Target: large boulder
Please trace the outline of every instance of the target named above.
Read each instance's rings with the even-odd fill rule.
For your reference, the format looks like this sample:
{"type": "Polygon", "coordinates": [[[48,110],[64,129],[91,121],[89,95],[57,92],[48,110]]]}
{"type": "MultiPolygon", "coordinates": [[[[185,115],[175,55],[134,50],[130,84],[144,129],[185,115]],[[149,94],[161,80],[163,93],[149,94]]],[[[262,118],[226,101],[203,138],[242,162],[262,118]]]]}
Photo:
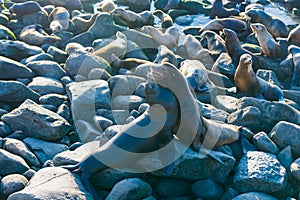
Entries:
{"type": "Polygon", "coordinates": [[[34,72],[29,68],[22,64],[16,61],[6,57],[0,56],[0,71],[1,71],[0,75],[0,79],[4,80],[8,80],[20,78],[31,78],[34,76],[34,72]]]}
{"type": "Polygon", "coordinates": [[[30,169],[28,165],[26,163],[22,158],[18,156],[1,149],[0,150],[0,167],[1,165],[0,172],[0,176],[4,176],[10,174],[16,174],[23,173],[30,169]]]}

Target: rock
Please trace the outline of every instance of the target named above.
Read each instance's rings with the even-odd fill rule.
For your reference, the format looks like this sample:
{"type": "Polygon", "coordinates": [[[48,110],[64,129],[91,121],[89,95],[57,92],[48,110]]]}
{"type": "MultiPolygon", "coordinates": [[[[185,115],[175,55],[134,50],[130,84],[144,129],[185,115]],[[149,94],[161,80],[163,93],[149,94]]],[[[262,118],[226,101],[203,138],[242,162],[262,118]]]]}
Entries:
{"type": "Polygon", "coordinates": [[[262,151],[274,154],[276,154],[280,151],[279,150],[275,143],[270,139],[266,133],[262,132],[255,134],[253,138],[253,142],[257,149],[262,151]]]}
{"type": "Polygon", "coordinates": [[[117,183],[109,194],[106,199],[109,200],[116,200],[114,199],[123,200],[130,199],[135,200],[139,200],[147,197],[151,195],[152,194],[152,190],[151,186],[147,183],[138,178],[131,178],[129,179],[125,179],[117,183]]]}
{"type": "Polygon", "coordinates": [[[5,141],[4,145],[4,149],[9,152],[19,156],[23,158],[30,166],[40,167],[41,165],[39,160],[23,142],[18,140],[9,138],[5,138],[4,141],[5,141]]]}
{"type": "Polygon", "coordinates": [[[95,68],[91,70],[90,71],[88,74],[88,79],[91,80],[95,80],[100,79],[105,80],[107,81],[110,77],[111,79],[111,75],[104,69],[99,68],[95,68]]]}
{"type": "Polygon", "coordinates": [[[177,197],[182,196],[186,194],[188,190],[188,182],[184,180],[180,179],[176,179],[165,178],[161,179],[160,179],[158,183],[155,186],[155,192],[161,197],[177,197]]]}
{"type": "Polygon", "coordinates": [[[17,130],[22,130],[25,135],[42,139],[47,140],[54,140],[62,138],[71,130],[71,126],[66,120],[55,113],[44,108],[43,108],[30,100],[27,100],[17,108],[7,114],[3,115],[1,119],[14,131],[17,130]]]}
{"type": "Polygon", "coordinates": [[[256,73],[256,75],[264,80],[265,80],[270,83],[276,85],[281,88],[283,88],[283,87],[279,80],[278,79],[276,74],[271,70],[265,70],[259,69],[256,73]]]}
{"type": "Polygon", "coordinates": [[[290,146],[292,151],[296,158],[300,156],[300,148],[299,144],[300,140],[300,126],[298,125],[283,121],[278,123],[277,123],[269,134],[269,136],[275,143],[281,149],[287,146],[290,146]]]}
{"type": "Polygon", "coordinates": [[[114,136],[119,132],[123,130],[124,126],[125,125],[114,125],[109,127],[103,132],[103,136],[106,137],[108,138],[106,139],[110,139],[114,136]]]}
{"type": "Polygon", "coordinates": [[[34,55],[27,58],[22,59],[21,62],[23,64],[27,64],[31,62],[40,61],[54,61],[53,57],[49,54],[45,53],[39,53],[41,54],[34,55]]]}
{"type": "Polygon", "coordinates": [[[201,112],[203,116],[209,119],[211,119],[226,122],[229,115],[230,114],[220,109],[218,109],[210,104],[206,104],[202,103],[200,107],[201,112]]]}
{"type": "Polygon", "coordinates": [[[39,11],[29,14],[23,16],[22,19],[23,24],[26,25],[39,24],[43,26],[44,28],[48,27],[49,23],[48,20],[48,16],[46,12],[44,11],[39,11]]]}
{"type": "Polygon", "coordinates": [[[223,188],[218,184],[214,181],[209,179],[204,179],[206,180],[199,180],[192,184],[192,188],[191,189],[193,194],[197,197],[199,197],[207,199],[220,199],[222,196],[224,192],[223,188]]]}
{"type": "Polygon", "coordinates": [[[40,77],[42,76],[33,78],[32,82],[28,84],[28,87],[33,90],[42,95],[53,93],[61,94],[65,94],[65,90],[62,84],[59,80],[53,78],[47,77],[40,77]]]}
{"type": "Polygon", "coordinates": [[[74,121],[81,120],[86,121],[93,125],[93,118],[96,114],[96,109],[102,108],[109,109],[111,108],[111,101],[110,90],[106,81],[102,80],[88,80],[90,81],[79,82],[75,82],[68,84],[66,88],[68,97],[71,102],[71,106],[72,116],[74,121]]]}
{"type": "Polygon", "coordinates": [[[60,66],[57,62],[45,60],[40,60],[42,61],[33,61],[29,62],[26,66],[29,68],[39,76],[54,78],[58,80],[67,75],[67,74],[64,69],[60,67],[60,66]]]}
{"type": "Polygon", "coordinates": [[[0,167],[1,165],[0,172],[0,176],[5,176],[9,174],[20,174],[25,172],[30,169],[29,167],[24,160],[20,157],[16,155],[10,153],[4,150],[0,149],[0,167]]]}
{"type": "Polygon", "coordinates": [[[284,94],[284,97],[289,99],[297,103],[298,104],[300,104],[300,91],[296,90],[283,90],[284,94]]]}
{"type": "Polygon", "coordinates": [[[287,174],[285,168],[280,164],[275,155],[267,153],[256,151],[249,151],[243,156],[238,165],[237,170],[234,177],[234,186],[238,191],[243,192],[248,192],[252,191],[263,192],[269,193],[278,191],[284,189],[287,183],[287,174]]]}
{"type": "Polygon", "coordinates": [[[87,122],[83,120],[77,120],[75,123],[77,133],[79,138],[81,142],[85,143],[93,141],[99,136],[101,136],[102,130],[98,129],[94,126],[88,122],[87,122]]]}
{"type": "Polygon", "coordinates": [[[222,53],[215,62],[212,68],[210,69],[213,71],[218,72],[224,75],[233,77],[235,72],[235,68],[233,64],[232,63],[230,56],[226,53],[222,53]]]}
{"type": "Polygon", "coordinates": [[[140,105],[138,109],[138,112],[142,114],[143,113],[151,106],[147,103],[144,103],[140,105]]]}
{"type": "Polygon", "coordinates": [[[138,109],[138,108],[142,103],[146,103],[146,100],[144,98],[134,95],[120,95],[116,97],[112,100],[112,109],[117,110],[126,110],[138,109]]]}
{"type": "MultiPolygon", "coordinates": [[[[0,30],[2,34],[1,33],[0,39],[15,40],[16,38],[15,34],[8,28],[6,26],[0,25],[0,30]]],[[[4,15],[1,15],[1,19],[3,19],[2,16],[4,15]]]]}
{"type": "Polygon", "coordinates": [[[94,116],[94,121],[97,128],[104,131],[109,127],[113,125],[113,122],[110,120],[101,116],[94,116]]]}
{"type": "Polygon", "coordinates": [[[183,26],[187,26],[191,24],[194,20],[194,17],[193,17],[189,15],[184,15],[186,16],[180,16],[175,19],[175,23],[177,23],[179,25],[183,26]]]}
{"type": "Polygon", "coordinates": [[[278,153],[277,157],[283,167],[288,171],[290,170],[290,166],[292,163],[294,159],[292,153],[291,148],[292,147],[288,146],[283,149],[283,150],[278,153]]]}
{"type": "Polygon", "coordinates": [[[34,76],[34,72],[29,68],[22,64],[16,61],[6,57],[0,56],[0,71],[1,69],[0,79],[4,80],[8,80],[20,78],[31,78],[34,76]]]}
{"type": "Polygon", "coordinates": [[[65,104],[61,104],[58,108],[56,113],[60,116],[64,118],[65,120],[69,121],[71,117],[71,112],[69,106],[68,106],[65,104]]]}
{"type": "Polygon", "coordinates": [[[108,80],[108,82],[109,86],[112,93],[112,97],[115,97],[121,95],[132,95],[140,84],[147,81],[144,78],[132,75],[117,75],[112,77],[108,80]]]}
{"type": "Polygon", "coordinates": [[[39,102],[42,104],[48,104],[52,105],[56,107],[59,107],[62,103],[68,99],[67,96],[58,94],[47,94],[45,95],[44,95],[39,98],[39,102]]]}
{"type": "Polygon", "coordinates": [[[27,180],[29,180],[33,177],[36,172],[32,169],[29,170],[22,174],[25,176],[27,180]]]}
{"type": "Polygon", "coordinates": [[[69,74],[72,78],[76,75],[81,75],[88,78],[88,74],[92,69],[97,68],[105,69],[108,73],[111,73],[111,68],[107,61],[106,61],[102,58],[87,52],[77,51],[70,55],[66,61],[65,65],[65,69],[69,74]]]}
{"type": "Polygon", "coordinates": [[[18,81],[0,81],[0,89],[1,87],[0,96],[0,101],[7,102],[22,102],[26,100],[26,99],[30,99],[36,102],[38,102],[38,100],[40,96],[39,94],[26,86],[22,83],[18,81]]]}
{"type": "Polygon", "coordinates": [[[81,33],[71,38],[64,43],[63,44],[63,45],[67,45],[69,43],[75,42],[80,44],[86,47],[87,46],[92,46],[92,44],[95,39],[95,38],[94,34],[88,31],[81,33]]]}
{"type": "Polygon", "coordinates": [[[300,158],[297,159],[291,164],[290,169],[291,173],[295,179],[296,178],[298,180],[300,180],[300,158]]]}
{"type": "Polygon", "coordinates": [[[55,61],[59,63],[65,63],[68,57],[68,54],[64,51],[56,47],[52,46],[50,46],[47,51],[48,54],[52,55],[55,61]]]}
{"type": "Polygon", "coordinates": [[[29,181],[28,185],[24,189],[9,196],[8,199],[9,200],[31,199],[33,197],[37,199],[43,199],[47,200],[54,199],[67,200],[72,199],[93,200],[92,196],[88,193],[82,184],[78,175],[73,174],[67,170],[62,168],[56,167],[47,167],[49,168],[44,168],[38,171],[33,178],[29,181]]]}
{"type": "Polygon", "coordinates": [[[125,124],[126,119],[128,118],[130,114],[129,115],[129,110],[112,110],[102,109],[98,109],[96,113],[99,115],[104,117],[112,121],[114,124],[121,125],[125,124]]]}
{"type": "Polygon", "coordinates": [[[3,122],[1,120],[0,123],[0,137],[3,137],[4,138],[11,134],[12,132],[9,126],[3,122]]]}
{"type": "Polygon", "coordinates": [[[221,199],[222,200],[231,200],[239,195],[239,192],[236,190],[232,188],[228,188],[224,194],[223,195],[221,199]]]}
{"type": "Polygon", "coordinates": [[[270,195],[265,193],[255,192],[251,192],[247,193],[241,194],[231,200],[251,200],[255,199],[264,200],[278,200],[278,199],[270,195]]]}
{"type": "Polygon", "coordinates": [[[214,101],[214,106],[222,110],[223,110],[228,113],[232,113],[236,111],[237,109],[237,104],[238,100],[237,98],[225,95],[217,95],[214,101]]]}
{"type": "Polygon", "coordinates": [[[28,145],[30,149],[31,149],[41,162],[42,163],[43,163],[48,160],[52,160],[55,155],[68,149],[68,147],[67,146],[63,144],[59,144],[45,141],[38,139],[29,137],[23,140],[23,142],[27,145],[28,145]]]}
{"type": "Polygon", "coordinates": [[[21,190],[25,187],[28,182],[28,180],[23,176],[19,174],[12,174],[5,176],[2,180],[1,178],[0,187],[0,194],[6,196],[4,197],[8,197],[11,194],[21,190]]]}
{"type": "Polygon", "coordinates": [[[216,72],[212,71],[207,70],[209,79],[210,80],[217,86],[228,88],[234,87],[234,85],[230,79],[226,76],[216,72]]]}

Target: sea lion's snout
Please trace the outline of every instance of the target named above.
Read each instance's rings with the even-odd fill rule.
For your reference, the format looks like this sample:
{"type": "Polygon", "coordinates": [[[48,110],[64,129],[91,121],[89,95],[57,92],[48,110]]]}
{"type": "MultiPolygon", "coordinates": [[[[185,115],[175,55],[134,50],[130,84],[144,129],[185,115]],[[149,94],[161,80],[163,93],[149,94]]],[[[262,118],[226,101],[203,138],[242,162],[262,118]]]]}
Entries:
{"type": "Polygon", "coordinates": [[[252,56],[248,54],[244,54],[242,55],[240,60],[244,63],[247,64],[247,65],[252,64],[252,56]]]}

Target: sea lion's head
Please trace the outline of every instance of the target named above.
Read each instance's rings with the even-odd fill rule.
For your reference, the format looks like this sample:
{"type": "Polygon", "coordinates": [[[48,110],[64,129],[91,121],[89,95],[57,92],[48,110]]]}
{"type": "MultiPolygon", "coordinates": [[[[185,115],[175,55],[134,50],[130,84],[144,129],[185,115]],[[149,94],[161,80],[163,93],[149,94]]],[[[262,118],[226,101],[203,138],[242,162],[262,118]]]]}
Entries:
{"type": "Polygon", "coordinates": [[[240,62],[239,66],[242,66],[248,69],[247,70],[248,73],[252,71],[252,56],[249,54],[243,54],[240,58],[240,62]]]}
{"type": "Polygon", "coordinates": [[[251,28],[253,32],[259,33],[265,31],[266,29],[264,25],[259,23],[254,23],[250,25],[251,28]]]}

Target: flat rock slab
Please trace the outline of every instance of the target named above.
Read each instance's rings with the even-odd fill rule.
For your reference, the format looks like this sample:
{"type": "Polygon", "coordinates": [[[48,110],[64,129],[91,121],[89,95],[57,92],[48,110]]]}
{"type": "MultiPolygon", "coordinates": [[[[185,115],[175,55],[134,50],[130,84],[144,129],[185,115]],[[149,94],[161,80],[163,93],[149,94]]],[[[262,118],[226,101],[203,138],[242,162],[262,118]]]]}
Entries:
{"type": "Polygon", "coordinates": [[[216,107],[225,111],[229,113],[232,113],[236,111],[237,109],[237,104],[238,100],[237,98],[225,95],[217,95],[214,101],[214,103],[215,107],[216,107]]]}
{"type": "Polygon", "coordinates": [[[278,191],[284,189],[287,183],[287,175],[286,170],[280,163],[277,159],[275,155],[258,151],[250,151],[245,155],[243,156],[238,165],[237,170],[234,177],[234,184],[235,188],[241,192],[249,192],[253,191],[270,193],[278,191]]]}
{"type": "Polygon", "coordinates": [[[77,199],[84,200],[93,200],[92,196],[88,193],[82,184],[79,176],[72,173],[65,169],[57,167],[47,167],[39,170],[29,182],[27,186],[22,190],[13,194],[8,197],[8,200],[21,200],[32,199],[34,196],[34,199],[53,200],[53,199],[68,200],[73,200],[77,199]]]}
{"type": "Polygon", "coordinates": [[[30,100],[26,100],[25,102],[20,105],[20,106],[9,113],[2,116],[1,119],[14,131],[18,130],[22,130],[24,134],[28,136],[46,140],[54,140],[62,138],[70,131],[71,125],[63,118],[57,114],[49,110],[44,108],[30,100]]]}
{"type": "Polygon", "coordinates": [[[31,69],[20,63],[11,59],[1,56],[0,57],[0,71],[1,71],[0,75],[0,79],[4,80],[22,78],[31,78],[34,76],[34,72],[31,69]]]}
{"type": "Polygon", "coordinates": [[[41,76],[33,78],[32,82],[29,83],[28,86],[31,89],[42,95],[53,93],[60,94],[65,94],[65,90],[62,83],[58,80],[54,78],[46,77],[42,77],[41,76]]]}
{"type": "Polygon", "coordinates": [[[57,62],[51,61],[41,60],[43,61],[33,61],[27,64],[26,66],[36,73],[37,75],[41,76],[50,77],[58,79],[61,79],[62,77],[67,75],[67,74],[63,69],[57,62]]]}

